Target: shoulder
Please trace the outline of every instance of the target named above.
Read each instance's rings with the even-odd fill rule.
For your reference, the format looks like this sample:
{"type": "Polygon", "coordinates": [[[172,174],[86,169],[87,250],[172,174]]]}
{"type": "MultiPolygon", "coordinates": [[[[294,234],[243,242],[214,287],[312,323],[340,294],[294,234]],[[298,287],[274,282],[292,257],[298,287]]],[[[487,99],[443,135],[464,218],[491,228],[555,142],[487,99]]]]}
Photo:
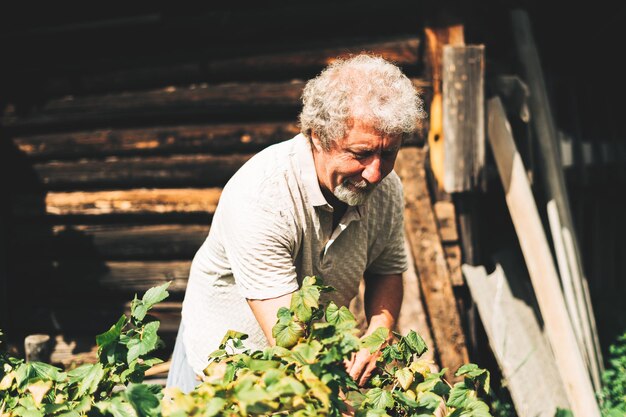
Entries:
{"type": "Polygon", "coordinates": [[[229,200],[237,204],[255,205],[257,206],[266,204],[270,207],[276,207],[285,204],[291,194],[290,190],[294,185],[294,180],[297,174],[291,156],[293,152],[293,138],[268,147],[253,156],[233,175],[224,187],[221,199],[229,200]]]}

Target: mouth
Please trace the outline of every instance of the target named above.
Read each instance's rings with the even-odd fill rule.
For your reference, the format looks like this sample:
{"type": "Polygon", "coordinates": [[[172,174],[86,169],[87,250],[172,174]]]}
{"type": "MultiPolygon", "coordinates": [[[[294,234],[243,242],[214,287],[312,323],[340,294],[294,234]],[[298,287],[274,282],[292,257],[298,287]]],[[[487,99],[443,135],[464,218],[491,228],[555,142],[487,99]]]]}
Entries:
{"type": "Polygon", "coordinates": [[[353,190],[357,192],[368,192],[372,190],[375,186],[374,184],[369,184],[366,180],[362,179],[362,180],[356,182],[348,180],[344,180],[344,185],[346,185],[353,190]]]}

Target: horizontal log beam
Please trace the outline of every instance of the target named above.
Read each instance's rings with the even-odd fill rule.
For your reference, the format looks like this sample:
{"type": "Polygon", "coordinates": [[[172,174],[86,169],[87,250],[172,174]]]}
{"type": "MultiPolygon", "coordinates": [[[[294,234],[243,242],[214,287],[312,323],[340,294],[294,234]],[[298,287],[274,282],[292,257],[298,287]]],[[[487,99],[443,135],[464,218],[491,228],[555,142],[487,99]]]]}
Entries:
{"type": "Polygon", "coordinates": [[[176,85],[187,84],[204,80],[219,81],[287,79],[308,77],[316,74],[336,57],[366,51],[379,55],[403,67],[415,67],[420,63],[419,49],[421,40],[416,36],[378,40],[342,39],[340,45],[330,45],[329,42],[304,45],[300,44],[298,50],[260,54],[256,52],[240,57],[215,59],[207,61],[195,57],[193,61],[163,65],[156,65],[125,69],[96,74],[87,74],[71,79],[64,74],[49,81],[47,93],[56,95],[77,93],[90,94],[117,90],[151,88],[160,85],[176,85]]]}
{"type": "Polygon", "coordinates": [[[73,262],[77,257],[83,262],[92,261],[96,263],[106,260],[117,260],[156,259],[161,260],[181,259],[190,260],[208,235],[209,225],[84,225],[44,227],[46,226],[27,225],[29,226],[15,226],[15,237],[12,243],[15,256],[19,258],[21,254],[38,254],[36,257],[61,262],[73,262]]]}
{"type": "MultiPolygon", "coordinates": [[[[117,93],[79,97],[70,96],[59,99],[51,99],[23,115],[19,115],[17,109],[9,105],[0,120],[1,124],[19,134],[20,130],[30,128],[36,129],[66,127],[76,128],[119,125],[130,122],[137,123],[153,124],[155,120],[165,121],[194,118],[205,120],[212,118],[236,117],[240,121],[247,114],[256,118],[282,116],[295,117],[300,107],[300,98],[305,81],[295,80],[290,82],[256,83],[201,84],[182,87],[168,87],[155,90],[117,93]]],[[[427,88],[430,84],[420,79],[412,79],[417,89],[427,88]]]]}
{"type": "Polygon", "coordinates": [[[12,139],[16,147],[30,158],[36,160],[98,157],[115,155],[124,156],[172,153],[194,153],[199,152],[217,154],[256,152],[269,145],[291,138],[299,132],[298,124],[291,122],[279,122],[275,123],[252,123],[209,125],[191,125],[156,127],[137,129],[105,129],[89,131],[17,136],[12,139]]]}
{"type": "Polygon", "coordinates": [[[252,155],[248,154],[243,155],[236,154],[225,156],[201,155],[180,155],[165,157],[147,157],[111,158],[104,160],[81,160],[74,162],[55,162],[34,164],[33,168],[37,174],[44,188],[48,190],[78,190],[114,188],[161,187],[165,188],[180,187],[200,187],[223,186],[230,178],[252,155]]]}
{"type": "Polygon", "coordinates": [[[49,192],[45,196],[35,195],[19,195],[14,198],[13,213],[14,217],[50,216],[55,217],[80,216],[122,216],[149,217],[170,214],[210,214],[214,213],[221,194],[221,188],[204,188],[200,189],[140,189],[86,192],[82,191],[70,192],[49,192]]]}

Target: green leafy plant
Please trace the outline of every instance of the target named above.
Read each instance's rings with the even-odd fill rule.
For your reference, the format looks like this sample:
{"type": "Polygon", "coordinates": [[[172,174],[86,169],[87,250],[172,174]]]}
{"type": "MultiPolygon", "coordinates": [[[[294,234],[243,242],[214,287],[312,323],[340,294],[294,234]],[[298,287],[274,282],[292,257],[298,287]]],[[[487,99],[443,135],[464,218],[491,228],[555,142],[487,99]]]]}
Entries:
{"type": "Polygon", "coordinates": [[[161,343],[157,334],[159,323],[148,315],[150,308],[167,297],[167,284],[148,290],[141,299],[132,300],[130,316],[123,315],[109,330],[97,336],[98,362],[67,371],[39,362],[27,362],[0,354],[0,417],[35,417],[46,416],[69,417],[92,416],[136,417],[229,416],[329,416],[352,415],[357,417],[398,416],[430,416],[437,410],[449,417],[490,417],[488,406],[478,396],[489,392],[490,373],[474,364],[463,365],[456,374],[464,379],[452,386],[442,379],[446,369],[434,373],[430,362],[421,358],[427,348],[421,337],[411,330],[405,337],[396,333],[392,344],[387,330],[381,327],[367,337],[359,338],[355,318],[347,308],[320,302],[321,295],[333,290],[314,277],[306,277],[299,291],[293,295],[290,307],[279,310],[273,332],[277,345],[258,352],[245,348],[246,335],[235,331],[227,332],[218,350],[212,353],[201,384],[192,392],[185,394],[176,389],[162,390],[160,386],[144,383],[145,370],[162,361],[150,355],[161,343]],[[368,349],[379,356],[376,370],[366,385],[359,388],[346,371],[343,361],[361,349],[368,349]]]}
{"type": "Polygon", "coordinates": [[[150,307],[168,297],[167,284],[147,290],[142,299],[135,297],[131,304],[131,316],[123,315],[110,329],[96,337],[98,348],[98,361],[93,364],[85,364],[67,372],[48,364],[40,362],[28,362],[5,355],[0,355],[0,416],[5,417],[19,416],[28,417],[58,416],[69,417],[111,415],[118,417],[155,416],[160,415],[161,386],[142,384],[146,370],[162,361],[149,354],[162,344],[157,334],[160,323],[147,315],[150,307]]]}
{"type": "Polygon", "coordinates": [[[443,415],[453,417],[490,417],[488,405],[479,399],[479,395],[489,392],[489,372],[473,364],[464,365],[455,373],[464,379],[451,387],[443,378],[445,371],[433,372],[429,362],[421,358],[427,348],[422,338],[412,330],[406,337],[395,333],[395,343],[388,344],[388,329],[380,328],[367,337],[358,338],[355,318],[346,307],[338,307],[332,301],[325,305],[319,302],[321,294],[332,290],[314,277],[306,277],[300,289],[293,295],[290,308],[279,309],[273,332],[277,345],[260,351],[252,351],[245,348],[246,335],[231,331],[226,334],[218,350],[211,354],[211,362],[204,371],[204,381],[191,393],[185,394],[177,389],[168,389],[162,410],[164,416],[261,416],[286,415],[300,417],[354,415],[358,417],[391,416],[430,416],[440,407],[443,415]],[[343,361],[363,347],[379,354],[376,371],[365,387],[358,387],[346,371],[343,361]]]}
{"type": "Polygon", "coordinates": [[[626,333],[623,333],[609,348],[609,365],[602,376],[603,384],[603,388],[599,394],[599,398],[602,405],[602,415],[609,417],[621,417],[626,415],[626,333]]]}

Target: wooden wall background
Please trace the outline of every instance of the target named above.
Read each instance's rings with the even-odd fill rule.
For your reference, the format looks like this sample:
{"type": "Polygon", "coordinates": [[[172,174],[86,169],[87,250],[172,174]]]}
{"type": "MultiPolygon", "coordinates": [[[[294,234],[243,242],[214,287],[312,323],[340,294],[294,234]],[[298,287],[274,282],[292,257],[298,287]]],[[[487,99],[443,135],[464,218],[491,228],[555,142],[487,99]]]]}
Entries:
{"type": "MultiPolygon", "coordinates": [[[[14,41],[13,65],[3,70],[3,88],[8,92],[1,104],[2,181],[8,198],[4,206],[7,250],[6,319],[2,326],[17,350],[25,335],[36,332],[62,336],[59,343],[75,341],[74,352],[89,352],[94,335],[105,330],[129,307],[128,301],[154,285],[171,280],[170,297],[154,311],[162,323],[160,333],[168,345],[164,354],[171,352],[191,259],[208,233],[213,212],[224,184],[251,155],[269,145],[293,137],[298,131],[299,97],[304,83],[338,55],[368,51],[380,54],[400,65],[428,99],[429,84],[423,75],[420,13],[416,6],[398,2],[397,8],[382,8],[371,2],[355,9],[356,2],[349,2],[328,14],[320,7],[286,6],[264,9],[249,7],[238,10],[226,8],[207,9],[195,14],[186,9],[111,18],[103,23],[84,21],[82,25],[60,23],[49,30],[16,31],[7,38],[14,41]],[[76,36],[85,38],[93,47],[83,50],[76,36]],[[348,18],[356,20],[348,26],[342,23],[348,18]],[[325,30],[315,24],[323,18],[325,30]],[[307,24],[299,18],[308,15],[307,24]]],[[[424,130],[406,145],[422,144],[424,130]]]]}

